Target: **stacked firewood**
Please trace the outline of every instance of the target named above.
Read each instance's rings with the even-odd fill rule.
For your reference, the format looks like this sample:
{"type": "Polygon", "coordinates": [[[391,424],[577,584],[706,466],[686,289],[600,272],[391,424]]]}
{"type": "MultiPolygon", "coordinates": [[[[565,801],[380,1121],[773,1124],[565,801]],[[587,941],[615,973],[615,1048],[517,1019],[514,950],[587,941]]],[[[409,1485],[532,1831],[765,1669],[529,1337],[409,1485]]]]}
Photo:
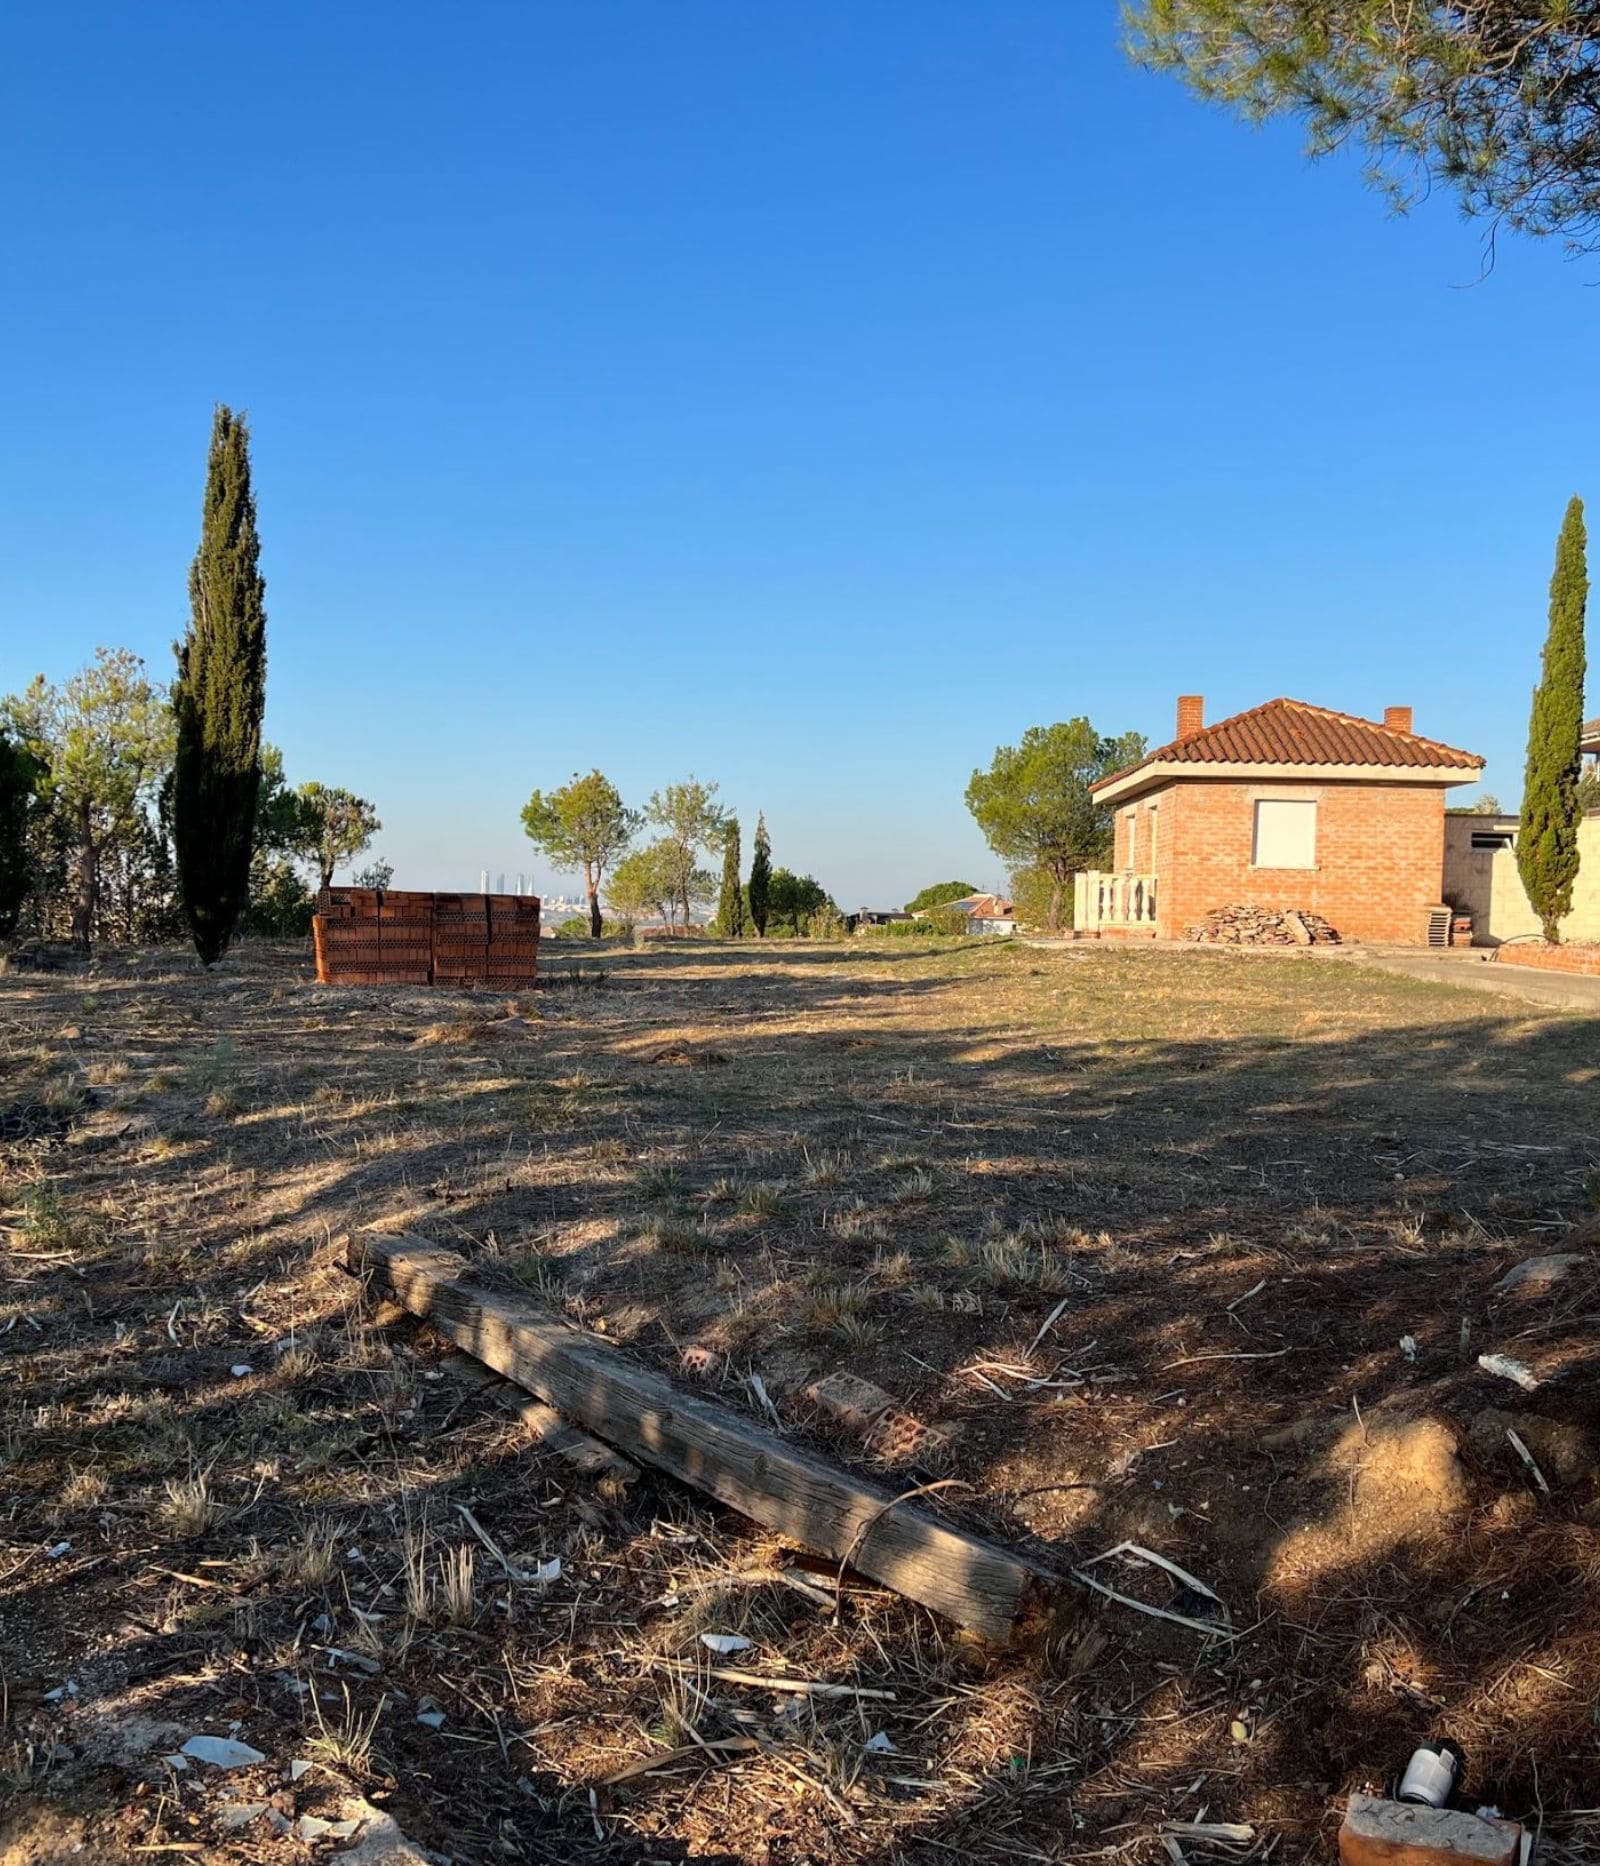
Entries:
{"type": "Polygon", "coordinates": [[[1238,902],[1210,911],[1201,924],[1187,928],[1184,937],[1192,942],[1244,946],[1308,946],[1339,943],[1339,932],[1323,917],[1305,910],[1276,911],[1238,902]]]}

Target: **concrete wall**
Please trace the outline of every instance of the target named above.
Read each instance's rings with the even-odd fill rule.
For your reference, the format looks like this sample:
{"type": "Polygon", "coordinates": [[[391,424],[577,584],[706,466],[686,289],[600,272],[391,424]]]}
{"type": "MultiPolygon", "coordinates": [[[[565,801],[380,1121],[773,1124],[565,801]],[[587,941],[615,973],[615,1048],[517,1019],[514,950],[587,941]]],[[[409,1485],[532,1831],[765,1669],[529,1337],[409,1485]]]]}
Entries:
{"type": "MultiPolygon", "coordinates": [[[[1445,819],[1445,892],[1461,910],[1473,914],[1474,944],[1492,945],[1541,932],[1541,924],[1528,900],[1517,867],[1514,847],[1477,851],[1470,846],[1473,833],[1516,831],[1516,817],[1450,816],[1445,819]]],[[[1564,940],[1600,940],[1600,815],[1590,815],[1581,823],[1579,835],[1580,871],[1574,888],[1573,909],[1560,928],[1564,940]]]]}
{"type": "MultiPolygon", "coordinates": [[[[1242,902],[1272,910],[1299,909],[1322,915],[1347,939],[1376,942],[1425,943],[1428,908],[1440,903],[1444,882],[1445,786],[1429,784],[1290,780],[1258,781],[1195,778],[1177,781],[1139,801],[1132,830],[1136,869],[1158,876],[1158,935],[1177,938],[1214,908],[1242,902]],[[1316,801],[1318,807],[1315,866],[1307,869],[1258,869],[1252,863],[1255,802],[1273,798],[1316,801]]],[[[1127,835],[1119,815],[1117,846],[1120,866],[1127,835]]]]}

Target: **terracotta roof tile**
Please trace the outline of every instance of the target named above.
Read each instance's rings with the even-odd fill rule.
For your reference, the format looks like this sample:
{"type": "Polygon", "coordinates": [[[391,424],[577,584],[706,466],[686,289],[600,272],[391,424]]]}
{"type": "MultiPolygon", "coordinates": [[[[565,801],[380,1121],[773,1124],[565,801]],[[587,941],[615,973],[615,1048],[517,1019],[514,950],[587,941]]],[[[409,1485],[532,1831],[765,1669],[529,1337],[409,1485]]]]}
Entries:
{"type": "Polygon", "coordinates": [[[1288,698],[1278,698],[1220,722],[1187,739],[1174,741],[1152,751],[1139,763],[1100,782],[1102,786],[1151,764],[1259,764],[1462,768],[1483,765],[1483,758],[1419,735],[1288,698]]]}
{"type": "Polygon", "coordinates": [[[1581,742],[1586,750],[1600,751],[1600,715],[1583,725],[1581,742]]]}

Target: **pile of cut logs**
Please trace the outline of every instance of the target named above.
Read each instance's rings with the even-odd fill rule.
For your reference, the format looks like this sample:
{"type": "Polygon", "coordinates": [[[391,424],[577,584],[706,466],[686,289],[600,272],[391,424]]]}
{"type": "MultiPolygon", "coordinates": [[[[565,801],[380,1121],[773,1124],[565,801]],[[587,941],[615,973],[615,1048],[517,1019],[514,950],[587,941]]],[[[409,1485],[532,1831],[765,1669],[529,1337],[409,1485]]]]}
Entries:
{"type": "Polygon", "coordinates": [[[1201,924],[1186,929],[1185,939],[1198,943],[1256,946],[1307,946],[1339,943],[1339,933],[1325,918],[1304,910],[1275,911],[1240,903],[1212,910],[1201,924]]]}

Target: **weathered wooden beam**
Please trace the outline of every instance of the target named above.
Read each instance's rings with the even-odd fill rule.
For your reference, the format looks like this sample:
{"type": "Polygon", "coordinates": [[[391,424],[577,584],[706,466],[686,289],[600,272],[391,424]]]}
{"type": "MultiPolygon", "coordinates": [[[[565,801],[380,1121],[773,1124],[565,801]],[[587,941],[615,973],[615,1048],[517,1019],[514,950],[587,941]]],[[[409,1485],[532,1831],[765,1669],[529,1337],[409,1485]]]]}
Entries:
{"type": "Polygon", "coordinates": [[[707,1398],[681,1392],[662,1376],[630,1361],[614,1347],[559,1320],[526,1295],[507,1293],[475,1278],[466,1258],[417,1238],[369,1235],[351,1237],[348,1265],[471,1354],[544,1400],[560,1414],[636,1459],[714,1497],[803,1548],[839,1561],[993,1642],[1048,1630],[1071,1597],[1069,1581],[1006,1549],[939,1522],[908,1503],[707,1398]]]}
{"type": "Polygon", "coordinates": [[[543,1450],[557,1456],[587,1476],[610,1477],[625,1485],[634,1482],[639,1474],[637,1468],[611,1447],[575,1427],[555,1410],[482,1363],[465,1354],[453,1354],[448,1358],[455,1372],[469,1387],[488,1393],[517,1416],[543,1450]]]}

